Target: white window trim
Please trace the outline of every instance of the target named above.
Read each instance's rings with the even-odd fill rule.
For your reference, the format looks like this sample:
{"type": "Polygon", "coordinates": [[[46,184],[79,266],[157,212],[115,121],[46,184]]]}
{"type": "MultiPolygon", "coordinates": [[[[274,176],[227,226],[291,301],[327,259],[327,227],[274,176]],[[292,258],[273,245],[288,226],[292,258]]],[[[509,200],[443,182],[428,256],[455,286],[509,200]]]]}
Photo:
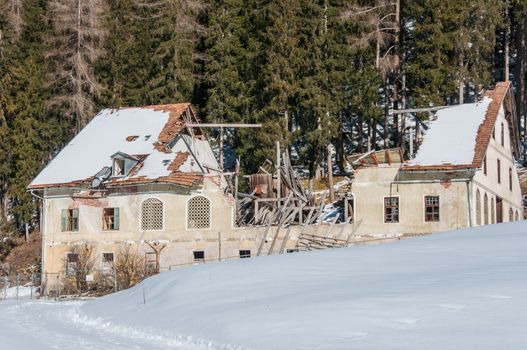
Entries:
{"type": "Polygon", "coordinates": [[[388,195],[387,196],[383,196],[381,200],[382,206],[382,217],[381,217],[383,225],[396,225],[401,223],[401,202],[400,195],[391,195],[393,196],[388,195]],[[398,214],[399,218],[398,222],[386,222],[385,219],[385,204],[384,199],[387,198],[396,198],[394,197],[398,198],[399,207],[398,205],[399,212],[398,214]]]}
{"type": "Polygon", "coordinates": [[[442,222],[442,212],[443,214],[442,200],[441,195],[437,194],[424,194],[422,197],[422,219],[423,223],[428,224],[438,224],[442,222]],[[439,197],[439,221],[426,221],[426,197],[430,197],[428,196],[435,197],[439,197]]]}
{"type": "Polygon", "coordinates": [[[160,198],[156,196],[149,196],[141,200],[139,207],[139,232],[160,232],[165,231],[166,226],[165,217],[165,211],[166,213],[165,206],[165,202],[160,198]],[[155,199],[159,200],[162,204],[163,208],[162,221],[162,228],[158,230],[143,230],[142,227],[142,215],[143,203],[149,199],[155,199]]]}

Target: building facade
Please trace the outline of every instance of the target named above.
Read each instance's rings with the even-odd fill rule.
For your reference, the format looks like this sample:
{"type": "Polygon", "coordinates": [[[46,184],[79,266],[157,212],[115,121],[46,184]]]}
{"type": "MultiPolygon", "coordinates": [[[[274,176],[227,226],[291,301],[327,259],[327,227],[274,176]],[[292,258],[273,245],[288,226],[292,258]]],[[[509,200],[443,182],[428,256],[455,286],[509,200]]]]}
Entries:
{"type": "Polygon", "coordinates": [[[484,225],[523,219],[522,196],[515,162],[520,155],[515,106],[510,83],[498,83],[495,89],[488,92],[481,102],[449,107],[437,112],[436,119],[432,121],[415,158],[407,162],[392,163],[388,162],[379,163],[371,162],[357,168],[353,182],[354,216],[356,221],[362,221],[358,230],[358,235],[415,235],[484,225]]]}

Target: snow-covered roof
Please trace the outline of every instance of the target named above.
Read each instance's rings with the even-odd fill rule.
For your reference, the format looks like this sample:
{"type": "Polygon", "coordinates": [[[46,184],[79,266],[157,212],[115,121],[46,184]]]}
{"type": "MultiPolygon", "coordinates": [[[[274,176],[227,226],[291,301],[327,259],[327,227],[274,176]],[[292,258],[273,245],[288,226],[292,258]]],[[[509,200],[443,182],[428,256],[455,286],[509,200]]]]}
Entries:
{"type": "Polygon", "coordinates": [[[138,161],[125,177],[112,177],[105,182],[107,186],[156,182],[166,182],[189,186],[201,179],[203,174],[212,171],[217,171],[219,167],[209,144],[199,129],[194,129],[192,136],[186,131],[185,124],[186,119],[192,122],[197,121],[189,103],[117,109],[105,109],[95,116],[89,124],[66,145],[62,150],[32,182],[28,188],[37,188],[84,185],[90,182],[101,169],[112,166],[112,156],[125,154],[138,161]]]}
{"type": "Polygon", "coordinates": [[[473,159],[476,141],[476,135],[479,127],[484,121],[487,109],[492,101],[490,97],[486,97],[481,101],[477,103],[464,104],[446,108],[438,111],[436,120],[430,122],[430,128],[425,137],[423,142],[418,151],[415,158],[408,163],[412,165],[452,165],[471,164],[473,159]]]}
{"type": "MultiPolygon", "coordinates": [[[[506,82],[497,84],[496,88],[488,92],[480,102],[452,106],[439,110],[436,114],[436,119],[430,122],[430,126],[418,151],[415,158],[409,161],[403,166],[403,170],[412,170],[431,169],[446,170],[468,168],[479,168],[486,152],[498,113],[503,108],[511,109],[511,106],[505,106],[505,97],[509,96],[510,83],[506,82]]],[[[510,118],[515,118],[514,113],[510,113],[510,118]]],[[[508,105],[512,104],[509,99],[508,105]]]]}

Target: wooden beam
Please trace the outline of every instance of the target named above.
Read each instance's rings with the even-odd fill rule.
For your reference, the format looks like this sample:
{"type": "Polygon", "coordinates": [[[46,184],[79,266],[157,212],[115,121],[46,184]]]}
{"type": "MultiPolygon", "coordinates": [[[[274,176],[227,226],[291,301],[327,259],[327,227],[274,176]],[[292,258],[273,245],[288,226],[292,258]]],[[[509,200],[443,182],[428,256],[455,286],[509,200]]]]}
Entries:
{"type": "Polygon", "coordinates": [[[385,157],[389,165],[391,165],[392,164],[391,159],[389,152],[389,150],[386,150],[385,153],[385,157]]]}
{"type": "Polygon", "coordinates": [[[186,126],[189,127],[213,128],[261,128],[263,124],[247,124],[235,123],[231,124],[227,123],[187,123],[186,126]]]}
{"type": "Polygon", "coordinates": [[[392,115],[397,114],[415,113],[426,112],[430,112],[435,111],[446,108],[451,106],[435,106],[437,107],[417,108],[407,109],[393,110],[389,110],[388,114],[392,115]]]}
{"type": "Polygon", "coordinates": [[[377,157],[375,153],[372,153],[372,158],[376,165],[380,165],[379,164],[377,157]]]}

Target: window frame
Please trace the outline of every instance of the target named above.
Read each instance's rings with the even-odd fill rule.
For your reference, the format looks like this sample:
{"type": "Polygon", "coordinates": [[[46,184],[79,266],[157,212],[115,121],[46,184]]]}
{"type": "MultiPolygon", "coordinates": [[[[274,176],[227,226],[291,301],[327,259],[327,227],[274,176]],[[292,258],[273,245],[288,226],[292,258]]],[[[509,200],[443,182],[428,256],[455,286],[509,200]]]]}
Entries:
{"type": "Polygon", "coordinates": [[[80,222],[80,212],[78,208],[69,208],[61,210],[61,232],[79,232],[80,222]],[[76,213],[76,216],[73,214],[76,213]]]}
{"type": "Polygon", "coordinates": [[[400,196],[384,196],[383,199],[383,223],[386,224],[396,224],[400,222],[400,214],[401,216],[400,209],[400,196]],[[386,199],[390,199],[392,198],[397,199],[397,221],[387,221],[387,215],[386,210],[388,209],[386,205],[386,199]]]}
{"type": "MultiPolygon", "coordinates": [[[[439,195],[425,195],[423,199],[424,209],[424,222],[430,223],[439,222],[440,222],[441,218],[441,200],[439,195]],[[427,209],[430,208],[437,208],[437,220],[434,218],[430,220],[428,216],[427,209]],[[437,204],[427,204],[427,199],[430,198],[437,198],[437,204]]],[[[432,212],[430,215],[435,216],[436,213],[432,212]]]]}
{"type": "Polygon", "coordinates": [[[150,196],[152,197],[148,197],[141,201],[140,207],[139,224],[139,231],[142,232],[148,232],[163,231],[165,228],[165,202],[159,198],[158,197],[150,196]],[[150,200],[152,199],[156,200],[160,202],[162,206],[162,215],[161,228],[159,229],[144,229],[143,226],[143,207],[146,201],[150,200]]]}
{"type": "Polygon", "coordinates": [[[513,183],[512,185],[513,174],[512,167],[509,167],[509,191],[512,192],[513,190],[513,183]]]}
{"type": "Polygon", "coordinates": [[[204,263],[205,261],[205,250],[194,250],[193,253],[193,259],[194,263],[204,263]],[[202,258],[198,258],[196,257],[196,253],[200,253],[204,256],[202,258]]]}
{"type": "Polygon", "coordinates": [[[240,249],[239,252],[239,258],[242,259],[247,258],[251,258],[251,250],[245,249],[240,249]],[[245,252],[245,254],[242,254],[242,252],[245,252]],[[248,255],[247,253],[248,251],[248,255]]]}
{"type": "Polygon", "coordinates": [[[501,163],[500,159],[497,159],[497,180],[498,184],[501,184],[501,163]]]}
{"type": "Polygon", "coordinates": [[[106,208],[102,208],[102,231],[108,232],[113,231],[119,231],[120,227],[120,212],[119,207],[104,207],[106,208]],[[113,210],[113,214],[112,215],[113,219],[112,224],[113,224],[113,228],[105,228],[105,219],[106,217],[104,212],[108,210],[113,210]]]}
{"type": "Polygon", "coordinates": [[[67,252],[69,253],[66,253],[65,264],[65,275],[68,276],[72,276],[76,275],[77,272],[79,267],[79,260],[80,258],[78,253],[71,252],[67,252]],[[70,256],[76,256],[76,257],[75,261],[70,261],[70,256]]]}
{"type": "Polygon", "coordinates": [[[124,177],[125,175],[126,160],[123,158],[119,158],[117,157],[113,159],[112,168],[112,177],[124,177]],[[118,164],[120,165],[119,168],[121,170],[118,174],[116,171],[117,169],[116,165],[118,164]]]}
{"type": "Polygon", "coordinates": [[[200,194],[196,195],[194,195],[188,198],[186,202],[185,211],[185,226],[186,230],[211,230],[213,225],[212,218],[212,202],[210,198],[204,195],[200,194]],[[190,202],[199,197],[201,197],[207,200],[209,208],[208,209],[208,227],[190,227],[189,224],[189,206],[190,202]]]}

